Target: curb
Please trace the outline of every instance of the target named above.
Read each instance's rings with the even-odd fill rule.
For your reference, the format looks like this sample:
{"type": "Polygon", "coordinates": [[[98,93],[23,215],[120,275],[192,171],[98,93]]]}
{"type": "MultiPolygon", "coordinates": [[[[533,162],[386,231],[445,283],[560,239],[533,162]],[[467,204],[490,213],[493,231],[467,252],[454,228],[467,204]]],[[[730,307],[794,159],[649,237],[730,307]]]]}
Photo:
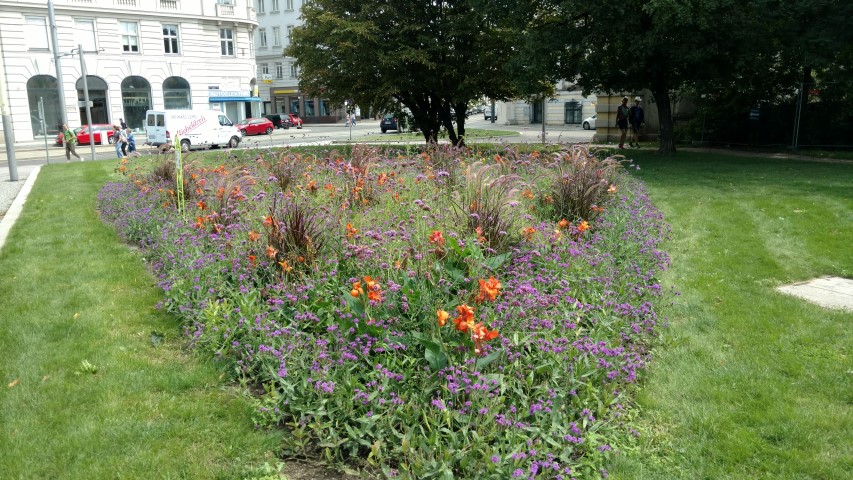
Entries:
{"type": "Polygon", "coordinates": [[[41,165],[38,165],[30,172],[23,186],[15,198],[12,204],[0,221],[0,251],[1,251],[12,227],[21,213],[27,197],[41,169],[41,165]]]}

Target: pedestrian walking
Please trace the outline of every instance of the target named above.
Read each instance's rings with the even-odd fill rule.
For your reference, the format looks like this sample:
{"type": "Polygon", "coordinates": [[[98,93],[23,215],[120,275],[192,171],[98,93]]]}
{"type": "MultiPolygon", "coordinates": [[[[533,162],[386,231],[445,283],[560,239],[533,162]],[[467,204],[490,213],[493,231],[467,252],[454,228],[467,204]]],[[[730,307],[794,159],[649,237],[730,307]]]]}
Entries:
{"type": "Polygon", "coordinates": [[[356,115],[357,114],[353,113],[351,115],[351,124],[354,128],[356,125],[356,115]]]}
{"type": "Polygon", "coordinates": [[[628,104],[629,99],[626,95],[622,100],[621,105],[617,107],[616,116],[616,125],[621,131],[621,135],[619,145],[619,149],[624,149],[624,141],[626,138],[628,126],[628,119],[630,111],[628,104]]]}
{"type": "Polygon", "coordinates": [[[72,154],[81,161],[83,160],[76,152],[77,140],[75,132],[69,128],[66,123],[62,125],[63,135],[65,150],[66,157],[69,162],[72,154]]]}
{"type": "Polygon", "coordinates": [[[129,130],[129,128],[122,128],[119,132],[121,143],[121,149],[123,156],[127,157],[127,152],[128,138],[127,133],[129,130]]]}
{"type": "Polygon", "coordinates": [[[644,112],[641,103],[641,97],[637,96],[634,100],[636,104],[629,109],[629,121],[632,131],[632,135],[630,143],[630,147],[639,148],[639,132],[644,123],[644,112]]]}
{"type": "Polygon", "coordinates": [[[140,157],[141,155],[136,149],[136,144],[134,135],[130,128],[125,129],[127,141],[127,155],[130,156],[140,157]]]}
{"type": "Polygon", "coordinates": [[[112,136],[117,156],[118,159],[124,158],[125,154],[124,155],[122,151],[122,147],[124,144],[123,138],[122,131],[119,126],[115,125],[114,124],[112,136]]]}
{"type": "Polygon", "coordinates": [[[120,126],[122,130],[126,130],[128,127],[126,123],[123,118],[120,118],[120,126]]]}

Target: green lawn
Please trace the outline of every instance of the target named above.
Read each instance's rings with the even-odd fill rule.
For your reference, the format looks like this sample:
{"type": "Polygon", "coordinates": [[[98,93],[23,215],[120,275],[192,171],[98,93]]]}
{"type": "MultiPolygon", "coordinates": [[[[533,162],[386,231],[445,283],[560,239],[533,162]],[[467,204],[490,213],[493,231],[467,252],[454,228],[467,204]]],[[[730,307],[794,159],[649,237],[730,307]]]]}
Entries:
{"type": "MultiPolygon", "coordinates": [[[[422,133],[418,132],[399,132],[395,131],[389,132],[383,134],[379,131],[358,136],[352,139],[355,142],[384,142],[388,143],[405,142],[423,142],[424,138],[422,133]]],[[[501,130],[479,129],[469,129],[466,129],[466,139],[487,139],[491,138],[495,139],[499,138],[519,136],[520,132],[501,130]]],[[[446,132],[442,131],[439,136],[439,140],[445,140],[448,138],[446,132]]]]}
{"type": "Polygon", "coordinates": [[[681,154],[671,159],[630,152],[642,169],[635,174],[645,181],[656,205],[664,211],[673,228],[671,247],[672,265],[664,281],[682,293],[668,313],[671,327],[665,334],[640,399],[643,432],[636,450],[627,452],[613,469],[611,478],[638,479],[830,479],[853,478],[853,313],[828,310],[776,292],[777,285],[828,275],[853,277],[853,164],[776,160],[707,154],[681,154]]]}
{"type": "MultiPolygon", "coordinates": [[[[641,436],[635,447],[625,450],[611,470],[611,479],[849,479],[853,470],[853,314],[828,310],[775,292],[774,286],[824,275],[853,276],[853,165],[682,153],[671,159],[631,151],[653,198],[672,225],[672,266],[663,280],[681,293],[667,312],[671,326],[663,336],[639,399],[641,436]]],[[[176,320],[152,307],[162,298],[140,255],[128,249],[94,212],[96,193],[112,173],[115,161],[54,165],[44,168],[0,259],[0,478],[238,478],[249,475],[278,450],[279,436],[253,431],[246,402],[223,384],[217,366],[188,354],[176,320]]]]}
{"type": "Polygon", "coordinates": [[[225,387],[216,366],[189,353],[176,319],[154,308],[162,295],[140,257],[119,240],[112,229],[101,222],[95,212],[96,196],[116,165],[114,161],[44,166],[24,209],[0,255],[0,439],[0,478],[86,479],[115,478],[244,478],[268,461],[273,463],[280,435],[253,430],[248,403],[233,389],[225,387]]]}

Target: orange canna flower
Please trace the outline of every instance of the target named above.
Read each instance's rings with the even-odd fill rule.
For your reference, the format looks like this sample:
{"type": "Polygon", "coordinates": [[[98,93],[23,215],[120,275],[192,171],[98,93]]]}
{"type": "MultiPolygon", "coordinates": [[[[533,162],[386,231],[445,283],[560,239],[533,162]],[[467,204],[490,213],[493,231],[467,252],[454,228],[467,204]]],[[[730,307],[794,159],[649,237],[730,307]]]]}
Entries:
{"type": "Polygon", "coordinates": [[[199,229],[203,228],[204,224],[204,218],[200,216],[198,216],[196,221],[194,225],[194,228],[199,229]]]}
{"type": "Polygon", "coordinates": [[[354,281],[352,291],[351,289],[350,293],[352,297],[357,298],[364,293],[360,282],[355,282],[354,281]]]}
{"type": "Polygon", "coordinates": [[[578,225],[578,229],[579,233],[583,233],[584,232],[590,228],[588,222],[584,220],[578,225]]]}
{"type": "Polygon", "coordinates": [[[436,313],[437,313],[437,318],[438,324],[440,327],[444,327],[449,317],[449,313],[440,309],[438,309],[436,313]]]}
{"type": "Polygon", "coordinates": [[[473,316],[474,316],[474,312],[473,308],[463,304],[464,305],[457,306],[456,309],[459,314],[453,321],[455,325],[456,330],[463,332],[474,325],[473,316]]]}
{"type": "Polygon", "coordinates": [[[248,234],[248,237],[251,242],[257,241],[260,237],[260,235],[259,233],[252,230],[250,230],[248,234]]]}
{"type": "Polygon", "coordinates": [[[275,258],[275,257],[278,252],[274,247],[268,245],[266,248],[265,252],[267,257],[270,258],[275,258]]]}
{"type": "Polygon", "coordinates": [[[475,230],[475,232],[477,236],[477,241],[481,243],[486,243],[487,240],[483,234],[483,230],[481,226],[477,226],[475,230]]]}
{"type": "Polygon", "coordinates": [[[268,215],[264,218],[263,223],[264,226],[269,226],[273,225],[273,220],[271,216],[269,215],[268,215]]]}
{"type": "Polygon", "coordinates": [[[444,246],[445,242],[445,238],[443,236],[441,231],[432,231],[432,232],[429,237],[429,242],[438,246],[444,246]]]}
{"type": "Polygon", "coordinates": [[[293,267],[289,265],[289,263],[285,260],[286,261],[277,262],[285,273],[290,273],[288,272],[292,271],[293,267]]]}
{"type": "Polygon", "coordinates": [[[494,301],[501,293],[502,284],[492,276],[489,280],[479,279],[479,293],[475,300],[478,302],[482,302],[487,299],[490,301],[494,301]]]}
{"type": "Polygon", "coordinates": [[[558,228],[563,229],[567,229],[570,225],[570,223],[565,219],[561,219],[557,224],[558,228]]]}
{"type": "Polygon", "coordinates": [[[308,183],[307,188],[307,190],[311,193],[315,193],[318,189],[316,182],[317,181],[312,180],[308,183]]]}
{"type": "Polygon", "coordinates": [[[382,300],[381,292],[377,289],[373,289],[368,292],[368,299],[372,301],[379,302],[383,301],[382,300]]]}
{"type": "Polygon", "coordinates": [[[530,241],[536,232],[535,228],[531,227],[525,227],[527,228],[523,228],[521,232],[524,239],[530,241]]]}
{"type": "Polygon", "coordinates": [[[248,258],[250,265],[250,266],[254,267],[256,264],[256,259],[255,255],[249,255],[248,258]]]}
{"type": "Polygon", "coordinates": [[[611,184],[608,189],[608,193],[613,194],[617,193],[617,189],[616,185],[612,184],[611,184]]]}
{"type": "Polygon", "coordinates": [[[206,209],[207,207],[204,201],[202,200],[198,202],[197,201],[196,206],[202,211],[206,209]]]}
{"type": "Polygon", "coordinates": [[[357,234],[358,230],[353,227],[351,223],[347,223],[346,228],[346,236],[351,238],[352,237],[356,234],[357,234]]]}
{"type": "Polygon", "coordinates": [[[522,191],[522,197],[526,199],[532,199],[534,198],[534,194],[533,193],[530,189],[526,189],[523,193],[522,191]]]}
{"type": "Polygon", "coordinates": [[[380,174],[377,181],[380,186],[385,184],[388,178],[388,175],[384,172],[380,174]]]}

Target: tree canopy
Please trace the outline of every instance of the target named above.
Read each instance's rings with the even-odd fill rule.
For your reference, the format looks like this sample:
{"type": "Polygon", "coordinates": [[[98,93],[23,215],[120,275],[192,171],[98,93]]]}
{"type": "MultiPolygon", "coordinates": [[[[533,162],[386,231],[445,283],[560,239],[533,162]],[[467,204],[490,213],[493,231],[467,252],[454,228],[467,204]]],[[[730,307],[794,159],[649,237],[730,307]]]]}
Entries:
{"type": "Polygon", "coordinates": [[[512,35],[500,35],[500,23],[482,10],[478,1],[429,1],[381,0],[366,2],[355,0],[317,0],[303,6],[303,24],[294,29],[291,46],[284,52],[298,60],[300,87],[307,92],[322,95],[339,104],[349,99],[359,105],[382,111],[399,111],[402,107],[408,109],[427,142],[435,142],[440,129],[444,126],[453,145],[464,144],[464,125],[468,103],[485,95],[494,99],[510,99],[518,92],[504,69],[512,48],[512,35]]]}

